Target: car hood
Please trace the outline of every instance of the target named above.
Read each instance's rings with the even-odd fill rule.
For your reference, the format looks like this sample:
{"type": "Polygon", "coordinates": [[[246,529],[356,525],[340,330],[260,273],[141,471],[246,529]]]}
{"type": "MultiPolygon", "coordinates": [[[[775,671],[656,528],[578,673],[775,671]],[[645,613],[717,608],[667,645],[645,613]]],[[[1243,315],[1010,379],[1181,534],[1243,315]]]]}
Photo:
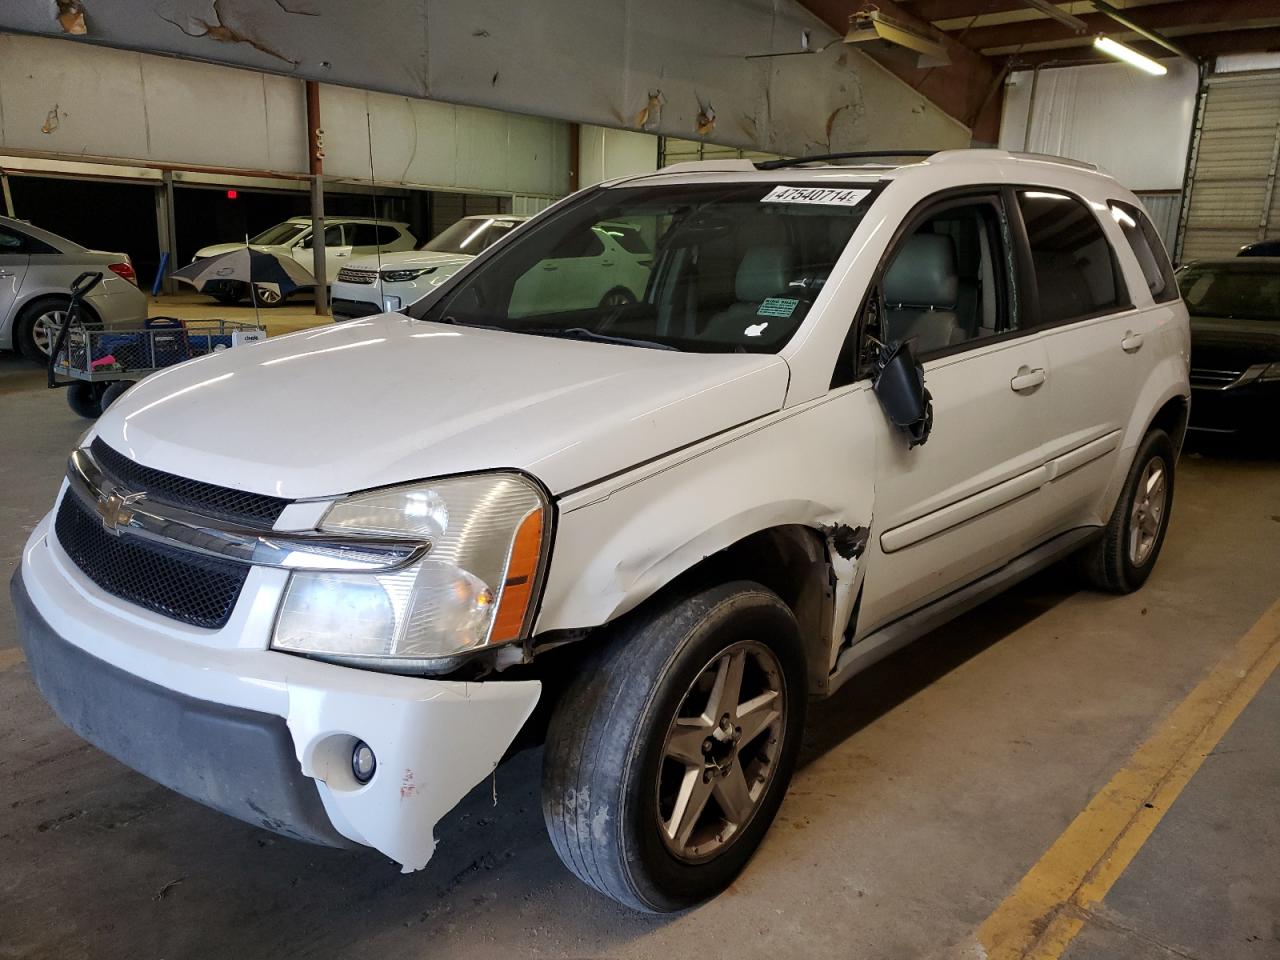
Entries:
{"type": "Polygon", "coordinates": [[[1229,370],[1244,369],[1256,363],[1280,361],[1280,320],[1243,320],[1208,317],[1191,317],[1192,362],[1194,367],[1229,370]]]}
{"type": "Polygon", "coordinates": [[[495,468],[522,468],[542,480],[555,495],[587,484],[783,407],[788,379],[788,365],[775,355],[699,354],[508,333],[415,321],[398,314],[386,314],[236,347],[150,375],[112,405],[95,426],[96,437],[146,466],[228,487],[294,499],[331,496],[394,483],[495,468]]]}
{"type": "Polygon", "coordinates": [[[348,266],[362,269],[377,270],[379,266],[383,268],[394,267],[400,269],[420,267],[451,265],[459,265],[469,262],[473,257],[469,255],[427,251],[402,251],[398,252],[384,253],[380,256],[364,256],[350,260],[348,266]]]}

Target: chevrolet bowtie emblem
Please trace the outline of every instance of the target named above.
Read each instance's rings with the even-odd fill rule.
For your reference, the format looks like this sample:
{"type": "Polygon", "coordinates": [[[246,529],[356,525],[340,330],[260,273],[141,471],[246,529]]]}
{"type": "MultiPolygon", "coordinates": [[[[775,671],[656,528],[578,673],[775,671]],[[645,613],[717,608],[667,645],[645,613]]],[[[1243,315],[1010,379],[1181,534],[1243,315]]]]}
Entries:
{"type": "Polygon", "coordinates": [[[146,498],[144,493],[134,493],[113,488],[101,492],[96,502],[96,509],[100,516],[104,528],[108,533],[118,536],[121,528],[128,526],[133,517],[133,513],[128,507],[146,498]]]}

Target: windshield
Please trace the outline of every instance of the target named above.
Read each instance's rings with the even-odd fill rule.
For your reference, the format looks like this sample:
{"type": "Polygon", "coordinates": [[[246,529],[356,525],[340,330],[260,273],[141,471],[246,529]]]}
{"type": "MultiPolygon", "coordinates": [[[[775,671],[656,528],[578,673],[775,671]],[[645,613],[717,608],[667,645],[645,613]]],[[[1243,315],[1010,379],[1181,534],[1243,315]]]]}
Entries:
{"type": "Polygon", "coordinates": [[[1194,316],[1249,320],[1267,320],[1280,321],[1280,266],[1244,260],[1220,264],[1193,264],[1178,273],[1179,286],[1189,311],[1194,316]]]}
{"type": "Polygon", "coordinates": [[[250,243],[264,245],[281,245],[286,244],[297,238],[299,234],[308,229],[308,225],[290,222],[286,222],[273,226],[251,239],[250,243]]]}
{"type": "Polygon", "coordinates": [[[457,221],[420,247],[424,251],[447,253],[474,256],[490,245],[516,225],[509,221],[500,221],[484,218],[467,218],[457,221]]]}
{"type": "Polygon", "coordinates": [[[478,326],[523,333],[700,352],[776,352],[792,337],[823,287],[835,263],[881,187],[877,184],[812,187],[771,183],[715,183],[598,189],[514,236],[509,243],[454,288],[409,312],[420,319],[478,326]]]}

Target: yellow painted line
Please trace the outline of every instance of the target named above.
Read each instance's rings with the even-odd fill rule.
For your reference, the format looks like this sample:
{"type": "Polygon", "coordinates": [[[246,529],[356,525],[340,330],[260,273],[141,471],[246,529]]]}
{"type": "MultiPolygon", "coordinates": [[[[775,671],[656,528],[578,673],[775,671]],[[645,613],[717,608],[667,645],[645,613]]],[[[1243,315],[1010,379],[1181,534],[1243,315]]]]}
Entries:
{"type": "Polygon", "coordinates": [[[24,654],[20,647],[14,647],[12,648],[0,649],[0,671],[6,670],[26,660],[24,654]]]}
{"type": "Polygon", "coordinates": [[[1081,929],[1090,909],[1104,898],[1205,759],[1280,663],[1280,604],[1275,603],[1133,754],[1128,763],[1104,786],[977,931],[977,938],[990,960],[1057,960],[1081,929]]]}

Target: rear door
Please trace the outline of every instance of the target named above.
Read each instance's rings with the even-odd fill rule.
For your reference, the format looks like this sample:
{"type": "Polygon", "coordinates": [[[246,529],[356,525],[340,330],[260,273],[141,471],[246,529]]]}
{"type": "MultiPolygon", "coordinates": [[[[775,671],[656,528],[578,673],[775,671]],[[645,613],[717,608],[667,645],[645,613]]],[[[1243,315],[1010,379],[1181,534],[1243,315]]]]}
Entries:
{"type": "Polygon", "coordinates": [[[1036,545],[1045,535],[1038,493],[1045,479],[1043,447],[1047,436],[1049,363],[1042,339],[1024,327],[1005,195],[997,189],[943,200],[918,215],[891,253],[877,284],[884,320],[867,324],[875,340],[913,339],[919,348],[935,419],[927,443],[909,450],[903,435],[885,422],[877,447],[875,510],[857,634],[862,635],[998,567],[1036,545]]]}
{"type": "Polygon", "coordinates": [[[18,296],[29,262],[29,256],[25,235],[0,225],[0,331],[12,322],[18,296]]]}
{"type": "MultiPolygon", "coordinates": [[[[1120,250],[1113,240],[1124,243],[1119,216],[1138,226],[1132,206],[1128,213],[1116,206],[1099,211],[1083,199],[1061,191],[1041,188],[1018,188],[1016,204],[1035,278],[1034,301],[1038,329],[1042,330],[1053,377],[1047,389],[1050,438],[1045,448],[1050,479],[1043,492],[1055,531],[1101,522],[1104,496],[1120,456],[1122,435],[1158,354],[1154,340],[1158,322],[1149,291],[1130,289],[1119,257],[1132,258],[1129,249],[1120,250]]],[[[1176,288],[1170,283],[1169,294],[1176,300],[1176,288]]]]}

